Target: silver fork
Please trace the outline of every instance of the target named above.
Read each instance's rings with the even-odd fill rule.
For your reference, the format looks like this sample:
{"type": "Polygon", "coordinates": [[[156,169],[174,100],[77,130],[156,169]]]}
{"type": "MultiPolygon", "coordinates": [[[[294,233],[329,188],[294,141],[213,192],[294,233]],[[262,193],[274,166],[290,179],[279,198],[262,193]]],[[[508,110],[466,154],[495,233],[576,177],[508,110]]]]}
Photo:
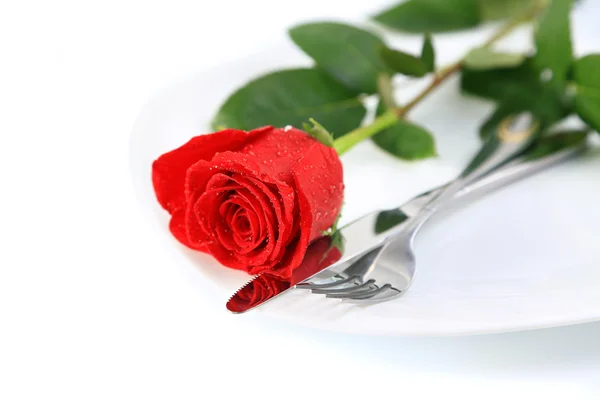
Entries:
{"type": "MultiPolygon", "coordinates": [[[[536,129],[536,124],[529,112],[507,120],[500,127],[497,135],[488,141],[465,170],[457,179],[441,190],[429,201],[417,215],[409,220],[405,228],[389,239],[381,246],[367,253],[354,262],[344,271],[331,281],[323,284],[307,283],[297,286],[301,288],[311,289],[314,294],[325,294],[329,297],[366,304],[389,300],[400,295],[410,287],[414,277],[416,266],[413,248],[414,240],[423,225],[442,206],[460,193],[480,189],[474,181],[505,163],[530,145],[536,129]]],[[[548,159],[539,161],[548,164],[557,160],[548,159]]],[[[502,181],[502,172],[498,172],[496,178],[502,181]]],[[[528,168],[524,163],[523,168],[528,168]]]]}
{"type": "MultiPolygon", "coordinates": [[[[357,258],[350,260],[350,266],[338,268],[338,272],[332,271],[325,277],[318,275],[309,282],[298,284],[297,288],[309,289],[316,294],[324,294],[330,298],[337,298],[349,303],[372,304],[390,300],[401,295],[410,285],[414,274],[397,267],[391,269],[376,264],[377,257],[391,238],[387,241],[357,258]],[[356,289],[360,284],[362,289],[356,289]]],[[[501,170],[472,184],[457,194],[457,199],[461,199],[473,192],[482,195],[490,192],[499,186],[503,186],[517,177],[528,175],[575,156],[586,148],[585,144],[576,147],[567,149],[533,162],[514,161],[501,170]],[[512,178],[506,181],[506,176],[512,178]]],[[[412,207],[420,207],[418,200],[412,207]]]]}

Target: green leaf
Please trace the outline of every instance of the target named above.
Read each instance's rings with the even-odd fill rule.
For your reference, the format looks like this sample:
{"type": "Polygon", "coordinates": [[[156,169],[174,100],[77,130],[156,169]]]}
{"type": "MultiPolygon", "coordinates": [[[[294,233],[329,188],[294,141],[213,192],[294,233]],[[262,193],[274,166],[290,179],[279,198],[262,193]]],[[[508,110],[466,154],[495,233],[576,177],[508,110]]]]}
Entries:
{"type": "Polygon", "coordinates": [[[382,233],[402,223],[408,219],[408,216],[399,209],[389,209],[381,212],[377,214],[374,230],[376,234],[382,233]]]}
{"type": "Polygon", "coordinates": [[[323,258],[324,259],[327,255],[329,251],[335,247],[336,248],[342,253],[344,252],[344,238],[341,231],[337,230],[330,236],[331,240],[329,247],[323,258]]]}
{"type": "Polygon", "coordinates": [[[386,65],[394,71],[409,76],[422,77],[428,72],[426,64],[419,58],[401,51],[392,49],[382,44],[379,48],[379,53],[381,58],[386,65]]]}
{"type": "MultiPolygon", "coordinates": [[[[536,70],[532,67],[532,62],[528,59],[519,67],[484,70],[476,70],[464,68],[461,75],[461,89],[465,93],[493,100],[499,103],[499,109],[495,113],[495,120],[500,120],[509,113],[524,111],[532,111],[541,121],[543,126],[553,123],[568,115],[571,111],[562,101],[563,93],[550,86],[542,83],[536,70]]],[[[489,129],[495,125],[489,120],[484,126],[489,129]]]]}
{"type": "Polygon", "coordinates": [[[549,155],[567,148],[577,146],[583,144],[586,140],[590,130],[568,130],[554,133],[548,136],[543,136],[535,142],[531,149],[529,149],[525,155],[526,159],[533,160],[549,155]]]}
{"type": "Polygon", "coordinates": [[[381,38],[368,31],[344,24],[327,22],[300,25],[290,29],[289,34],[292,40],[307,54],[314,60],[318,66],[349,88],[359,92],[374,94],[377,90],[376,78],[381,72],[390,72],[378,55],[378,46],[384,44],[381,38]]]}
{"type": "Polygon", "coordinates": [[[533,6],[536,0],[478,0],[481,18],[484,21],[503,19],[517,15],[525,11],[533,6]]]}
{"type": "Polygon", "coordinates": [[[578,87],[575,99],[575,108],[579,117],[593,127],[596,131],[600,133],[600,90],[584,87],[578,87]]]}
{"type": "Polygon", "coordinates": [[[576,61],[573,66],[573,78],[577,85],[592,88],[600,89],[600,53],[596,54],[591,54],[583,57],[576,61]]]}
{"type": "MultiPolygon", "coordinates": [[[[424,128],[404,120],[399,120],[393,126],[378,133],[372,137],[373,142],[379,147],[392,155],[405,160],[415,160],[428,158],[436,156],[435,142],[433,136],[424,128]]],[[[377,110],[377,115],[381,115],[385,112],[385,108],[381,103],[377,110]]]]}
{"type": "Polygon", "coordinates": [[[592,54],[577,60],[573,67],[573,78],[576,83],[575,108],[580,118],[586,122],[600,133],[600,54],[592,54]]]}
{"type": "Polygon", "coordinates": [[[572,0],[552,0],[550,5],[545,9],[539,20],[535,34],[536,52],[534,59],[534,64],[539,72],[549,69],[552,73],[551,81],[560,84],[565,80],[573,60],[571,39],[570,32],[570,13],[572,0]]]}
{"type": "Polygon", "coordinates": [[[261,77],[248,83],[230,96],[221,107],[212,122],[213,127],[220,126],[248,130],[263,126],[270,125],[282,127],[290,124],[302,130],[302,123],[313,117],[335,132],[338,137],[358,127],[366,114],[366,110],[354,91],[347,88],[322,71],[314,69],[292,69],[275,72],[261,77]]]}
{"type": "Polygon", "coordinates": [[[478,25],[481,20],[477,0],[409,0],[396,6],[390,8],[375,16],[374,19],[390,28],[402,31],[416,33],[431,33],[453,31],[474,27],[478,25]]]}
{"type": "Polygon", "coordinates": [[[333,147],[334,142],[333,139],[333,135],[324,127],[312,118],[309,118],[310,122],[314,125],[312,125],[305,123],[303,125],[304,130],[311,136],[321,143],[329,147],[333,147]]]}
{"type": "Polygon", "coordinates": [[[468,53],[463,62],[463,66],[473,70],[481,70],[498,68],[513,67],[521,65],[525,59],[525,55],[516,53],[496,52],[486,47],[474,48],[468,53]]]}
{"type": "Polygon", "coordinates": [[[324,236],[332,236],[337,232],[339,231],[338,225],[342,215],[340,211],[336,217],[336,218],[333,224],[326,230],[320,233],[324,236]]]}
{"type": "Polygon", "coordinates": [[[537,93],[541,85],[540,84],[536,74],[529,65],[524,63],[523,65],[513,68],[508,68],[485,70],[475,70],[468,68],[463,69],[461,75],[461,90],[466,93],[493,100],[498,100],[500,101],[522,95],[524,93],[537,93]]]}
{"type": "Polygon", "coordinates": [[[320,260],[322,261],[326,258],[330,251],[335,247],[341,252],[344,253],[344,238],[341,230],[339,230],[338,226],[342,215],[340,210],[332,226],[325,231],[321,232],[322,235],[330,238],[330,240],[328,248],[320,260]]]}
{"type": "Polygon", "coordinates": [[[435,53],[431,37],[429,33],[425,35],[422,49],[421,54],[421,59],[425,66],[428,72],[433,72],[435,69],[435,53]]]}

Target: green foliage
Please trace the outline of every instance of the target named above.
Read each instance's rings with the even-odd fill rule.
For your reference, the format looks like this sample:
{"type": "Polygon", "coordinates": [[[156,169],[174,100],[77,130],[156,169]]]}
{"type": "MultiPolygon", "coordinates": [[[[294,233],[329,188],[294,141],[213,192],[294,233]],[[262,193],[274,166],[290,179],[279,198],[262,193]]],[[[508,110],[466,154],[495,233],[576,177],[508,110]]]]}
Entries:
{"type": "MultiPolygon", "coordinates": [[[[413,123],[403,120],[398,120],[394,125],[376,134],[372,139],[376,145],[393,156],[406,160],[416,160],[428,158],[436,156],[435,142],[433,136],[424,128],[413,123]]],[[[381,103],[377,110],[377,115],[381,115],[385,112],[385,108],[381,103]]]]}
{"type": "Polygon", "coordinates": [[[408,219],[408,216],[399,209],[393,209],[389,210],[383,211],[377,214],[374,230],[376,234],[382,233],[402,223],[408,219]]]}
{"type": "Polygon", "coordinates": [[[556,132],[551,135],[541,137],[532,147],[525,155],[527,159],[534,160],[549,155],[567,148],[582,145],[588,138],[589,130],[571,130],[556,132]]]}
{"type": "Polygon", "coordinates": [[[525,58],[523,54],[516,53],[496,52],[486,47],[474,48],[469,52],[463,61],[463,66],[472,70],[483,70],[499,68],[516,67],[520,65],[524,62],[525,58]]]}
{"type": "Polygon", "coordinates": [[[340,211],[337,216],[332,226],[325,231],[321,232],[323,236],[331,238],[330,240],[328,248],[322,257],[321,261],[325,259],[330,251],[335,247],[341,252],[344,253],[344,239],[342,234],[339,228],[339,222],[342,216],[340,211]]]}
{"type": "MultiPolygon", "coordinates": [[[[407,0],[380,13],[373,19],[393,29],[424,34],[423,45],[419,56],[388,47],[379,36],[367,30],[337,22],[322,22],[303,24],[290,29],[289,34],[296,45],[315,61],[315,67],[273,72],[252,81],[232,94],[222,106],[212,122],[214,127],[229,127],[247,130],[266,125],[302,127],[304,122],[311,120],[313,124],[304,126],[308,133],[326,145],[334,146],[333,140],[351,132],[355,133],[335,142],[335,148],[342,152],[377,132],[373,138],[375,144],[390,154],[406,160],[424,159],[436,155],[434,138],[426,129],[402,119],[397,121],[396,112],[388,113],[370,126],[358,129],[366,114],[361,94],[374,94],[379,97],[378,116],[382,116],[385,108],[396,108],[392,78],[397,73],[413,77],[422,77],[435,71],[435,52],[430,34],[472,28],[486,21],[515,17],[515,21],[526,20],[542,10],[537,19],[535,38],[536,51],[532,57],[511,53],[493,51],[488,44],[471,50],[461,62],[461,90],[465,93],[493,101],[497,106],[480,128],[482,137],[488,137],[507,116],[529,110],[539,119],[542,131],[575,111],[597,131],[600,127],[600,55],[592,55],[573,61],[569,14],[572,0],[407,0]],[[332,136],[322,125],[333,131],[332,136]]],[[[438,73],[430,88],[412,103],[412,107],[448,76],[438,73]]],[[[510,31],[515,26],[513,21],[498,37],[510,31]]]]}
{"type": "Polygon", "coordinates": [[[310,118],[311,125],[305,122],[303,125],[304,130],[311,136],[321,143],[329,147],[333,147],[334,142],[333,136],[329,131],[316,121],[312,118],[310,118]]]}
{"type": "Polygon", "coordinates": [[[401,51],[392,49],[384,45],[379,47],[379,53],[381,58],[387,66],[395,72],[410,76],[421,77],[425,75],[429,70],[428,66],[422,61],[422,59],[401,51]]]}
{"type": "Polygon", "coordinates": [[[579,116],[597,131],[600,132],[600,54],[592,54],[577,60],[573,67],[573,78],[576,85],[575,104],[575,108],[579,116]]]}
{"type": "Polygon", "coordinates": [[[414,33],[439,33],[473,28],[486,21],[507,18],[523,12],[534,5],[535,0],[408,0],[390,8],[376,15],[374,19],[388,27],[396,30],[414,33]]]}
{"type": "Polygon", "coordinates": [[[377,91],[377,77],[380,73],[391,72],[379,56],[378,48],[385,44],[379,37],[368,31],[344,24],[329,22],[322,22],[299,25],[289,30],[289,34],[294,43],[314,60],[317,65],[337,80],[349,88],[356,91],[371,94],[377,91]]]}
{"type": "Polygon", "coordinates": [[[230,96],[220,108],[212,123],[214,128],[218,126],[248,130],[267,125],[281,126],[292,125],[301,129],[303,123],[313,117],[325,125],[339,136],[352,130],[360,125],[366,112],[355,91],[349,89],[322,71],[314,69],[293,69],[275,72],[261,77],[245,85],[230,96]]]}
{"type": "Polygon", "coordinates": [[[536,0],[479,0],[480,16],[482,21],[495,20],[507,18],[523,12],[532,7],[536,2],[536,0]]]}
{"type": "Polygon", "coordinates": [[[474,95],[498,102],[498,108],[482,128],[482,135],[494,128],[495,124],[509,114],[522,111],[532,111],[541,121],[543,126],[549,125],[563,118],[571,112],[570,108],[563,99],[564,94],[557,90],[552,86],[543,83],[537,71],[534,67],[531,59],[527,59],[524,63],[516,67],[485,70],[473,70],[466,67],[461,75],[461,88],[464,93],[474,95]]]}
{"type": "Polygon", "coordinates": [[[536,52],[533,60],[534,64],[538,71],[550,70],[552,73],[551,81],[560,86],[565,80],[573,60],[571,39],[570,32],[570,13],[572,0],[551,0],[551,3],[543,13],[539,20],[535,34],[536,52]]]}
{"type": "Polygon", "coordinates": [[[375,16],[374,19],[388,27],[396,30],[414,33],[432,33],[452,31],[475,27],[481,22],[480,10],[476,0],[409,0],[390,8],[375,16]]]}
{"type": "Polygon", "coordinates": [[[421,55],[421,60],[425,65],[428,72],[433,72],[435,69],[435,53],[430,33],[425,35],[421,55]]]}

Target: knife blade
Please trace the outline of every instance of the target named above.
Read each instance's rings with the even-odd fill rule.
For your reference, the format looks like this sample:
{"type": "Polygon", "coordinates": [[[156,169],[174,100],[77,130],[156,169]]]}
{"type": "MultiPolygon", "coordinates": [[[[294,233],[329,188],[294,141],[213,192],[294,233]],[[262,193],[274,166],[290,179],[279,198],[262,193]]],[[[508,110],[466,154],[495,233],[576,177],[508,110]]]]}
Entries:
{"type": "MultiPolygon", "coordinates": [[[[309,246],[302,263],[293,273],[291,278],[287,280],[264,273],[254,277],[231,296],[226,305],[227,309],[234,313],[242,313],[260,306],[294,288],[297,284],[315,279],[328,279],[342,271],[361,256],[380,245],[403,228],[408,219],[418,214],[423,206],[441,190],[443,186],[415,197],[399,207],[391,209],[371,212],[339,229],[344,241],[343,251],[337,247],[330,247],[332,237],[326,236],[318,239],[309,246]]],[[[571,134],[565,135],[555,135],[541,139],[527,153],[474,182],[456,195],[455,199],[478,193],[478,189],[485,187],[499,187],[533,174],[576,155],[586,148],[587,133],[571,134]]]]}

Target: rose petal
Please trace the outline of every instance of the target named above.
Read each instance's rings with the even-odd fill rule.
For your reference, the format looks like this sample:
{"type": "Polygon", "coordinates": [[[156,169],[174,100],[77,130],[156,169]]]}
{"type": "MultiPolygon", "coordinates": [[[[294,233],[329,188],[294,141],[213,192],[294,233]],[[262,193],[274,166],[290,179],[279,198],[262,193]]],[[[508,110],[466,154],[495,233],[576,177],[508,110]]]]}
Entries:
{"type": "Polygon", "coordinates": [[[200,251],[207,252],[205,244],[198,244],[194,247],[189,241],[185,221],[186,223],[186,209],[178,209],[180,210],[175,210],[171,216],[171,219],[169,224],[169,228],[174,237],[181,243],[187,246],[195,249],[200,251]]]}
{"type": "Polygon", "coordinates": [[[206,251],[205,243],[190,243],[185,225],[187,204],[185,194],[185,182],[188,168],[200,160],[210,160],[215,153],[227,150],[235,151],[251,140],[271,130],[273,127],[265,127],[248,132],[232,129],[228,129],[211,134],[198,136],[193,138],[185,144],[178,148],[162,155],[152,163],[152,181],[155,194],[160,205],[169,212],[172,216],[169,226],[171,231],[175,238],[185,245],[201,251],[206,251]]]}
{"type": "MultiPolygon", "coordinates": [[[[236,243],[234,236],[235,232],[233,227],[227,224],[224,220],[218,221],[215,228],[220,239],[224,242],[235,243],[234,251],[239,255],[245,254],[254,250],[262,244],[270,232],[267,217],[262,207],[261,200],[245,188],[241,188],[228,200],[237,204],[255,215],[258,223],[257,236],[253,238],[250,243],[246,243],[243,247],[236,243]]],[[[240,262],[247,263],[248,261],[238,256],[240,262]]],[[[218,246],[219,242],[214,245],[218,246]]],[[[264,258],[268,257],[267,253],[264,258]]]]}
{"type": "Polygon", "coordinates": [[[253,241],[254,237],[247,215],[246,217],[247,211],[244,209],[239,209],[229,220],[225,220],[226,224],[231,227],[232,234],[233,238],[238,245],[242,254],[246,251],[248,251],[257,244],[253,241]]]}
{"type": "Polygon", "coordinates": [[[239,153],[248,155],[253,162],[254,168],[262,174],[275,179],[284,212],[283,216],[285,226],[293,226],[297,228],[294,224],[296,202],[294,190],[294,178],[292,170],[302,157],[306,149],[311,148],[316,142],[305,132],[294,128],[288,129],[275,128],[263,135],[257,137],[242,148],[239,153]]]}
{"type": "MultiPolygon", "coordinates": [[[[299,266],[310,242],[320,236],[322,231],[330,227],[335,220],[342,204],[343,178],[341,162],[335,151],[310,138],[306,133],[295,129],[287,130],[269,128],[264,135],[257,135],[253,140],[249,141],[237,152],[227,151],[215,154],[210,162],[200,161],[188,169],[185,190],[186,201],[194,205],[195,211],[187,213],[188,237],[195,240],[198,245],[205,240],[207,250],[224,265],[254,273],[267,272],[289,278],[293,270],[299,266]],[[253,196],[259,200],[259,214],[267,212],[263,215],[268,231],[265,244],[248,253],[242,254],[240,239],[245,239],[231,217],[224,218],[218,210],[221,203],[227,200],[214,196],[206,197],[211,178],[217,172],[233,177],[241,175],[236,182],[249,192],[243,194],[248,197],[253,196]],[[201,223],[192,217],[201,212],[205,213],[210,223],[202,228],[201,223]],[[205,197],[202,203],[211,210],[202,211],[197,207],[200,197],[205,197]],[[231,240],[224,247],[225,236],[229,233],[231,240]],[[218,227],[224,231],[218,235],[213,232],[218,227]],[[224,232],[226,226],[235,232],[224,232]],[[233,242],[238,249],[231,250],[233,242]]],[[[239,189],[233,192],[243,192],[239,189]]]]}
{"type": "Polygon", "coordinates": [[[189,167],[201,160],[210,160],[216,153],[226,151],[235,151],[263,133],[270,131],[273,127],[265,127],[248,132],[233,129],[229,129],[205,135],[196,136],[180,147],[162,155],[152,163],[152,180],[157,199],[161,205],[170,213],[186,207],[184,188],[185,188],[186,173],[189,167]]]}
{"type": "Polygon", "coordinates": [[[327,147],[317,142],[310,150],[306,151],[304,156],[294,169],[294,173],[298,192],[303,193],[308,203],[305,212],[310,212],[314,217],[310,233],[310,241],[321,236],[322,232],[333,225],[342,206],[344,186],[343,181],[343,169],[339,157],[333,148],[327,147]]]}
{"type": "Polygon", "coordinates": [[[256,138],[243,146],[239,152],[247,155],[256,161],[258,172],[278,179],[283,181],[289,185],[293,183],[292,169],[303,156],[305,151],[313,146],[316,141],[303,131],[294,128],[285,130],[286,129],[275,128],[266,134],[256,138]]]}
{"type": "Polygon", "coordinates": [[[233,255],[222,250],[217,242],[208,245],[209,251],[221,262],[226,265],[230,263],[242,263],[249,267],[257,265],[264,265],[271,258],[274,249],[278,244],[276,233],[278,222],[276,218],[276,212],[269,200],[268,195],[252,184],[250,179],[236,174],[230,178],[244,188],[237,191],[238,194],[245,196],[257,214],[262,213],[266,222],[267,236],[264,242],[264,246],[260,246],[255,250],[247,254],[238,253],[233,255]]]}
{"type": "MultiPolygon", "coordinates": [[[[256,206],[251,203],[238,192],[228,200],[237,205],[246,212],[246,216],[250,222],[251,232],[253,237],[254,247],[258,246],[267,236],[267,229],[264,214],[261,209],[255,209],[256,206]]],[[[252,197],[250,198],[254,199],[256,198],[252,197]]]]}
{"type": "Polygon", "coordinates": [[[293,170],[299,203],[299,216],[300,236],[294,248],[288,247],[288,256],[270,272],[285,278],[290,277],[292,271],[300,265],[310,242],[322,235],[322,231],[326,230],[333,225],[341,208],[343,200],[343,171],[340,159],[334,149],[315,142],[311,148],[305,151],[304,155],[293,170]]]}
{"type": "Polygon", "coordinates": [[[284,219],[282,207],[282,201],[280,197],[276,195],[270,187],[255,178],[248,178],[248,183],[255,186],[268,197],[272,208],[275,212],[276,220],[278,229],[275,233],[274,242],[275,242],[274,247],[271,253],[271,264],[276,264],[281,259],[283,246],[287,245],[291,237],[292,225],[288,225],[284,219]]]}
{"type": "Polygon", "coordinates": [[[224,185],[230,180],[226,176],[226,180],[222,181],[223,187],[214,186],[214,188],[206,192],[197,200],[195,204],[187,208],[185,215],[185,220],[184,225],[187,235],[187,245],[193,248],[198,248],[202,247],[206,249],[207,243],[214,241],[216,232],[209,222],[215,220],[214,213],[219,211],[212,208],[212,204],[219,204],[223,198],[225,198],[229,191],[233,189],[237,189],[239,186],[224,185]]]}
{"type": "MultiPolygon", "coordinates": [[[[242,199],[227,199],[219,208],[219,213],[222,219],[226,221],[231,219],[230,215],[244,209],[244,205],[237,204],[236,200],[243,204],[247,202],[242,199]]],[[[221,225],[218,225],[216,231],[217,236],[221,244],[228,250],[233,251],[237,251],[240,249],[240,245],[235,239],[231,233],[223,229],[221,225]]]]}
{"type": "MultiPolygon", "coordinates": [[[[186,185],[186,193],[189,200],[203,196],[212,175],[216,173],[226,173],[238,179],[237,183],[243,186],[261,199],[262,210],[256,212],[271,210],[275,218],[266,226],[272,229],[272,233],[267,236],[269,241],[264,248],[247,255],[237,254],[232,254],[219,247],[219,243],[213,240],[207,245],[208,251],[223,264],[234,268],[248,270],[254,266],[262,269],[269,268],[278,262],[283,256],[284,248],[292,238],[294,231],[293,225],[295,196],[293,189],[283,182],[274,177],[262,174],[257,161],[245,154],[229,152],[218,153],[210,162],[201,161],[190,168],[186,185]],[[247,268],[242,267],[244,263],[247,268]]],[[[199,235],[196,224],[190,216],[188,220],[188,231],[193,240],[206,239],[207,235],[199,235]]]]}
{"type": "Polygon", "coordinates": [[[238,234],[242,238],[248,238],[252,239],[255,235],[250,222],[248,215],[248,211],[245,209],[238,209],[229,219],[229,223],[234,229],[234,233],[238,234]]]}

